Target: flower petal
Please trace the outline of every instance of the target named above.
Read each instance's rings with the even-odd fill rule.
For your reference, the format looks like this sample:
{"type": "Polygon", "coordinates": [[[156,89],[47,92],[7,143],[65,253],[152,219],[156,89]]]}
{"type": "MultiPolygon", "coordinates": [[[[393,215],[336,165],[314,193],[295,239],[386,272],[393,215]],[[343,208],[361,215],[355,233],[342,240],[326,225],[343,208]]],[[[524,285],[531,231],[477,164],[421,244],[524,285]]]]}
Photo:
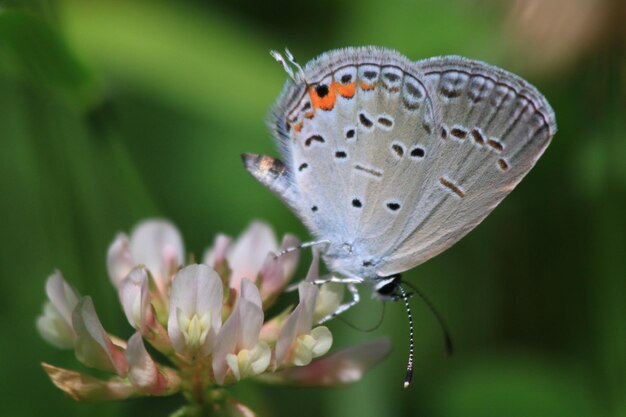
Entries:
{"type": "Polygon", "coordinates": [[[261,296],[259,290],[255,284],[251,281],[247,279],[243,279],[241,286],[241,298],[242,298],[254,304],[260,308],[262,307],[261,296]]]}
{"type": "Polygon", "coordinates": [[[152,395],[168,395],[178,391],[180,384],[180,379],[174,371],[169,369],[164,374],[148,353],[146,349],[140,332],[136,332],[129,340],[126,355],[129,365],[129,372],[128,377],[132,384],[137,387],[140,392],[152,395]]]}
{"type": "Polygon", "coordinates": [[[60,271],[56,271],[47,279],[46,286],[46,292],[49,299],[64,320],[69,324],[71,324],[72,318],[72,312],[78,303],[79,297],[78,293],[66,283],[60,271]]]}
{"type": "Polygon", "coordinates": [[[264,342],[260,341],[252,350],[250,354],[252,362],[251,367],[252,375],[256,375],[260,374],[265,371],[268,367],[270,363],[271,359],[271,350],[268,344],[264,342]]]}
{"type": "MultiPolygon", "coordinates": [[[[287,282],[293,277],[296,271],[299,260],[300,254],[300,250],[295,250],[281,256],[280,259],[283,265],[285,278],[287,282]]],[[[279,249],[279,252],[289,248],[295,248],[301,243],[299,239],[295,236],[290,234],[286,234],[283,238],[281,245],[279,249]]]]}
{"type": "Polygon", "coordinates": [[[298,288],[299,292],[300,304],[302,307],[299,317],[297,335],[308,334],[312,327],[316,302],[319,292],[318,288],[314,285],[308,282],[301,282],[298,288]]]}
{"type": "MultiPolygon", "coordinates": [[[[272,252],[268,253],[259,274],[260,276],[260,292],[266,308],[270,306],[275,300],[279,294],[293,277],[298,263],[300,252],[299,250],[294,250],[278,257],[272,252]]],[[[299,239],[292,235],[285,235],[278,251],[297,247],[300,243],[299,239]]]]}
{"type": "Polygon", "coordinates": [[[103,380],[75,371],[57,367],[42,362],[42,367],[56,386],[67,394],[68,396],[76,401],[89,401],[94,402],[115,401],[127,399],[135,394],[135,388],[127,381],[122,380],[118,378],[114,378],[107,380],[103,380]]]}
{"type": "Polygon", "coordinates": [[[229,367],[236,375],[240,370],[237,366],[236,370],[232,364],[235,359],[228,355],[237,355],[241,349],[252,349],[257,344],[264,317],[259,292],[255,285],[245,278],[241,285],[241,294],[231,314],[220,331],[213,354],[213,367],[216,380],[219,384],[223,384],[229,367]]]}
{"type": "Polygon", "coordinates": [[[230,286],[237,289],[240,287],[241,279],[247,278],[254,282],[259,272],[268,253],[277,251],[278,247],[276,236],[272,230],[267,224],[260,222],[253,222],[242,234],[238,239],[228,256],[228,260],[232,270],[230,286]]]}
{"type": "Polygon", "coordinates": [[[150,301],[150,297],[148,279],[148,273],[145,267],[137,267],[131,271],[119,286],[119,296],[123,309],[130,324],[136,329],[144,329],[145,327],[152,318],[152,311],[150,301]]]}
{"type": "Polygon", "coordinates": [[[127,235],[123,233],[119,233],[110,246],[107,253],[107,269],[109,277],[114,287],[117,288],[135,265],[131,252],[129,239],[127,235]]]}
{"type": "Polygon", "coordinates": [[[212,350],[216,339],[216,335],[221,326],[221,315],[223,296],[223,288],[220,278],[215,271],[205,265],[191,265],[184,268],[177,273],[173,281],[170,297],[170,313],[168,323],[168,333],[174,348],[178,353],[188,356],[193,356],[197,354],[204,356],[208,355],[212,350]],[[194,335],[201,337],[200,346],[197,352],[190,346],[184,335],[190,336],[186,330],[194,330],[194,335]],[[186,318],[188,323],[201,327],[192,329],[180,328],[181,318],[186,318]],[[205,323],[206,318],[210,321],[205,323]]]}
{"type": "Polygon", "coordinates": [[[129,367],[128,377],[132,384],[138,387],[140,390],[149,392],[158,386],[158,380],[159,374],[155,363],[146,350],[140,333],[136,332],[129,340],[127,349],[125,353],[128,361],[129,367]]]}
{"type": "Polygon", "coordinates": [[[80,300],[73,313],[73,324],[77,337],[75,343],[75,352],[77,359],[86,365],[94,368],[116,373],[121,376],[125,375],[128,365],[123,352],[118,346],[114,345],[109,336],[102,326],[95,310],[92,299],[87,296],[80,300]]]}
{"type": "Polygon", "coordinates": [[[321,285],[319,293],[316,302],[313,323],[317,323],[324,318],[330,316],[337,311],[338,308],[341,304],[344,297],[345,289],[345,285],[340,283],[332,282],[328,282],[321,285]]]}
{"type": "Polygon", "coordinates": [[[316,298],[317,298],[318,290],[316,286],[309,282],[303,281],[298,286],[300,301],[298,305],[285,321],[278,337],[275,348],[275,356],[277,366],[285,363],[297,337],[304,334],[308,334],[311,330],[316,298]]]}
{"type": "Polygon", "coordinates": [[[332,345],[333,339],[332,335],[328,328],[324,326],[320,326],[313,329],[310,334],[315,340],[315,343],[312,349],[313,357],[316,358],[321,356],[327,353],[332,345]]]}
{"type": "Polygon", "coordinates": [[[43,314],[37,318],[36,325],[39,332],[43,339],[52,345],[60,349],[70,349],[74,347],[74,341],[75,335],[71,324],[68,324],[51,302],[44,303],[43,314]]]}
{"type": "Polygon", "coordinates": [[[309,282],[313,282],[319,278],[319,269],[320,251],[318,247],[314,247],[312,251],[313,256],[312,261],[310,266],[306,278],[305,276],[305,281],[309,282]]]}
{"type": "Polygon", "coordinates": [[[136,226],[131,235],[130,242],[130,248],[135,265],[144,264],[152,274],[162,294],[169,283],[170,275],[178,266],[183,264],[184,260],[184,247],[180,233],[176,227],[168,221],[159,219],[155,219],[145,221],[136,226]]]}
{"type": "Polygon", "coordinates": [[[215,239],[213,245],[204,254],[202,263],[207,265],[217,271],[221,269],[225,260],[226,260],[228,251],[229,251],[232,239],[228,236],[223,234],[218,234],[215,239]]]}
{"type": "Polygon", "coordinates": [[[273,301],[281,290],[287,283],[283,264],[280,258],[275,255],[273,252],[268,253],[262,266],[259,272],[261,296],[263,300],[273,301]]]}
{"type": "Polygon", "coordinates": [[[235,351],[241,331],[242,324],[239,312],[239,302],[220,330],[213,353],[213,360],[212,364],[215,378],[218,384],[223,384],[230,365],[232,369],[230,361],[236,360],[236,353],[235,351]],[[235,357],[229,359],[229,354],[235,357]]]}
{"type": "Polygon", "coordinates": [[[366,372],[386,357],[391,352],[391,342],[386,338],[366,342],[337,351],[328,356],[314,361],[307,366],[301,367],[288,368],[278,372],[263,374],[261,378],[264,382],[283,384],[290,384],[311,387],[329,387],[345,385],[359,381],[366,372]]]}

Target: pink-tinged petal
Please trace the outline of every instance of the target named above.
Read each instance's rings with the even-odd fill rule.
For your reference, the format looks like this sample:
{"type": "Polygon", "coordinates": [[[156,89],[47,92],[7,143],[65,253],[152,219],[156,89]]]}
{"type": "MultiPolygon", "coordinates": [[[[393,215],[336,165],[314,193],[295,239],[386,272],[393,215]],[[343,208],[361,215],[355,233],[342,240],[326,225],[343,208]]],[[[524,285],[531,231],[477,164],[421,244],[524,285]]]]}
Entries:
{"type": "Polygon", "coordinates": [[[180,378],[174,371],[168,369],[167,373],[163,372],[148,353],[144,345],[141,333],[137,332],[129,339],[126,355],[129,365],[129,370],[128,377],[132,384],[137,387],[139,392],[152,395],[168,395],[177,391],[180,387],[180,378]]]}
{"type": "Polygon", "coordinates": [[[78,302],[78,295],[64,280],[60,272],[56,271],[47,279],[46,286],[46,291],[49,301],[44,304],[43,313],[37,320],[37,328],[42,337],[49,343],[56,347],[63,349],[73,348],[75,336],[73,328],[71,314],[73,310],[78,302]]]}
{"type": "Polygon", "coordinates": [[[284,267],[280,257],[277,257],[273,252],[268,253],[259,273],[261,298],[266,302],[266,307],[272,302],[273,302],[281,291],[287,284],[287,278],[284,271],[284,267]]]}
{"type": "Polygon", "coordinates": [[[302,307],[298,323],[298,329],[297,331],[298,335],[309,333],[312,327],[316,302],[319,292],[318,288],[314,285],[307,282],[300,283],[298,288],[299,292],[300,304],[302,307]]]}
{"type": "MultiPolygon", "coordinates": [[[[298,263],[300,252],[299,250],[294,250],[278,257],[273,253],[268,254],[259,273],[260,277],[260,292],[266,308],[268,308],[275,300],[279,294],[293,277],[298,263]]],[[[299,245],[300,241],[293,235],[285,235],[279,250],[293,249],[299,245]]]]}
{"type": "Polygon", "coordinates": [[[109,248],[107,254],[107,269],[109,277],[114,287],[117,288],[130,271],[136,265],[131,254],[130,243],[127,235],[123,233],[119,233],[109,248]]]}
{"type": "Polygon", "coordinates": [[[72,349],[74,346],[75,335],[71,324],[68,324],[51,302],[44,303],[43,314],[37,318],[36,325],[41,337],[50,344],[60,349],[72,349]]]}
{"type": "Polygon", "coordinates": [[[168,323],[168,333],[173,346],[178,353],[188,356],[207,356],[213,348],[217,333],[221,326],[221,315],[223,296],[223,288],[219,275],[209,267],[205,265],[191,265],[179,271],[174,278],[170,295],[170,313],[168,323]],[[186,328],[181,328],[181,323],[190,326],[186,328]],[[194,343],[198,343],[197,349],[194,343]]]}
{"type": "Polygon", "coordinates": [[[237,301],[235,308],[220,331],[213,355],[213,367],[216,380],[219,384],[223,384],[228,368],[227,361],[227,357],[230,353],[236,355],[240,349],[252,349],[257,344],[264,317],[259,292],[255,285],[245,278],[242,282],[241,295],[237,301]]]}
{"type": "Polygon", "coordinates": [[[256,285],[249,280],[244,278],[241,285],[241,298],[242,298],[256,305],[261,309],[262,305],[261,296],[259,290],[256,285]]]}
{"type": "Polygon", "coordinates": [[[239,348],[248,349],[252,349],[258,341],[261,328],[262,327],[264,318],[263,311],[259,306],[244,299],[240,300],[239,312],[242,324],[239,342],[239,348]]]}
{"type": "Polygon", "coordinates": [[[290,306],[278,315],[274,317],[270,320],[264,323],[261,329],[259,339],[271,345],[275,344],[279,336],[284,323],[286,319],[292,311],[293,306],[290,306]]]}
{"type": "Polygon", "coordinates": [[[72,319],[72,312],[79,300],[79,296],[77,292],[65,282],[60,272],[61,271],[55,271],[48,279],[46,283],[46,292],[49,299],[61,316],[67,323],[71,323],[72,319]]]}
{"type": "Polygon", "coordinates": [[[367,371],[387,357],[391,350],[391,342],[386,338],[366,342],[340,350],[320,359],[314,361],[307,366],[290,368],[270,374],[264,374],[261,379],[266,382],[284,384],[290,384],[309,387],[329,387],[345,385],[359,381],[367,371]]]}
{"type": "Polygon", "coordinates": [[[60,368],[46,363],[42,363],[42,367],[55,385],[71,398],[77,401],[95,402],[114,401],[124,400],[134,395],[136,392],[135,388],[127,381],[122,380],[118,378],[114,378],[107,380],[103,380],[76,371],[60,368]]]}
{"type": "Polygon", "coordinates": [[[231,417],[256,417],[256,414],[254,412],[244,405],[234,400],[230,399],[229,402],[234,411],[235,412],[231,413],[231,417]]]}
{"type": "Polygon", "coordinates": [[[275,355],[276,365],[278,366],[287,361],[287,357],[296,338],[299,318],[302,307],[299,304],[287,318],[283,324],[276,342],[275,349],[275,355]]]}
{"type": "Polygon", "coordinates": [[[136,226],[131,235],[130,242],[130,246],[133,260],[136,265],[141,264],[145,265],[152,274],[161,292],[164,293],[170,279],[170,275],[178,266],[183,264],[184,260],[184,246],[180,233],[176,227],[168,221],[159,219],[155,219],[145,221],[136,226]]]}
{"type": "Polygon", "coordinates": [[[252,411],[242,404],[231,398],[228,398],[223,401],[215,401],[211,403],[205,403],[201,410],[199,406],[186,406],[174,415],[194,416],[205,415],[213,417],[257,417],[252,411]]]}
{"type": "Polygon", "coordinates": [[[267,224],[260,222],[253,222],[242,234],[238,239],[228,256],[228,260],[232,270],[230,287],[238,289],[242,278],[247,278],[254,282],[255,281],[268,253],[277,251],[278,247],[276,236],[272,230],[267,224]]]}
{"type": "Polygon", "coordinates": [[[241,316],[238,311],[240,300],[237,305],[222,327],[213,352],[213,363],[212,363],[215,379],[218,384],[223,384],[228,370],[228,365],[226,361],[227,356],[235,351],[236,349],[242,324],[241,321],[241,316]]]}
{"type": "Polygon", "coordinates": [[[75,341],[75,352],[77,359],[87,366],[102,370],[116,373],[123,377],[128,369],[128,365],[122,349],[114,344],[111,339],[102,326],[95,310],[92,299],[87,296],[80,300],[73,313],[73,324],[77,337],[75,341]]]}
{"type": "Polygon", "coordinates": [[[318,248],[313,248],[312,252],[313,256],[312,261],[307,274],[305,281],[309,282],[313,282],[319,278],[319,268],[320,252],[318,248]]]}
{"type": "MultiPolygon", "coordinates": [[[[281,256],[280,258],[283,265],[285,278],[288,281],[293,277],[296,271],[299,260],[300,254],[300,250],[295,250],[281,256]]],[[[290,248],[295,248],[301,243],[299,239],[295,236],[290,234],[286,234],[283,238],[279,251],[281,251],[290,248]]]]}
{"type": "Polygon", "coordinates": [[[131,271],[119,286],[119,296],[123,309],[130,324],[136,329],[144,329],[148,323],[152,321],[152,310],[150,302],[150,298],[148,273],[145,267],[137,267],[131,271]]]}
{"type": "Polygon", "coordinates": [[[276,363],[279,365],[285,362],[296,339],[299,335],[308,334],[311,329],[313,317],[318,290],[316,286],[303,280],[298,286],[300,302],[284,323],[276,343],[275,352],[276,363]]]}
{"type": "Polygon", "coordinates": [[[205,252],[202,263],[207,265],[211,267],[215,270],[221,270],[226,259],[228,251],[229,251],[232,239],[228,236],[223,234],[218,234],[215,239],[213,245],[205,252]]]}

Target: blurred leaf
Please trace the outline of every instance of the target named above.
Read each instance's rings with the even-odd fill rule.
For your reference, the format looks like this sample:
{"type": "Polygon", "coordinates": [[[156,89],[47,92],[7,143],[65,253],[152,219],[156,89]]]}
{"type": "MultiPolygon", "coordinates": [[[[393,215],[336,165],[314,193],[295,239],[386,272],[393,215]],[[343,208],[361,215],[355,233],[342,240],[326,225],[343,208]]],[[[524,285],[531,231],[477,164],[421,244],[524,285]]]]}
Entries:
{"type": "Polygon", "coordinates": [[[10,72],[38,85],[42,88],[55,88],[66,94],[71,101],[83,108],[88,108],[94,105],[99,97],[99,91],[93,76],[79,62],[56,32],[51,29],[42,19],[25,12],[13,10],[1,10],[0,15],[0,66],[5,72],[10,72]]]}
{"type": "Polygon", "coordinates": [[[61,11],[64,28],[71,43],[79,52],[120,80],[132,83],[169,100],[182,108],[197,114],[208,115],[234,124],[260,123],[270,101],[277,93],[276,86],[287,77],[269,55],[267,46],[262,46],[263,35],[240,25],[215,11],[208,13],[189,7],[174,7],[172,3],[157,1],[127,1],[85,2],[81,0],[66,0],[61,11]]]}

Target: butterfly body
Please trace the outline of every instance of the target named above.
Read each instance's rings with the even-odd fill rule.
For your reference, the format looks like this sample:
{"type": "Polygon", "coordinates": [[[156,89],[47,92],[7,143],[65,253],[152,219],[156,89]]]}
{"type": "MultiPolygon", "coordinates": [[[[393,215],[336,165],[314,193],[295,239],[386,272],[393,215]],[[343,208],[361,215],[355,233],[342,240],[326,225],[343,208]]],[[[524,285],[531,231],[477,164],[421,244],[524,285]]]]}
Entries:
{"type": "Polygon", "coordinates": [[[293,81],[288,80],[272,111],[269,122],[283,158],[245,154],[244,159],[247,169],[261,182],[277,194],[301,219],[317,239],[328,242],[323,255],[329,269],[339,274],[373,283],[412,268],[450,247],[483,220],[529,171],[547,147],[556,130],[554,114],[544,97],[533,87],[519,77],[493,66],[459,57],[443,57],[413,62],[395,51],[372,47],[334,50],[307,64],[293,81]]]}

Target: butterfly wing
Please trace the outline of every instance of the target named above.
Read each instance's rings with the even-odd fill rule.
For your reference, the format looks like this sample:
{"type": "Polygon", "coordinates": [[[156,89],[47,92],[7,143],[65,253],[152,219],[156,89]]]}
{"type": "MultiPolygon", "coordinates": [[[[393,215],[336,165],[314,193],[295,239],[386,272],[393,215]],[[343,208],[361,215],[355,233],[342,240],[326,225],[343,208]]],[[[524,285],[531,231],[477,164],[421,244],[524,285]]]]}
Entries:
{"type": "Polygon", "coordinates": [[[535,164],[545,150],[556,131],[554,112],[541,94],[524,80],[508,72],[480,62],[457,57],[443,57],[417,62],[414,70],[421,75],[435,110],[436,132],[429,138],[432,157],[424,160],[424,181],[419,187],[419,195],[403,230],[391,245],[378,268],[378,273],[383,276],[407,270],[431,258],[454,244],[483,220],[521,180],[535,164]]]}
{"type": "Polygon", "coordinates": [[[483,63],[458,57],[444,57],[413,63],[395,51],[366,47],[332,51],[306,65],[303,81],[287,84],[273,109],[270,124],[286,162],[267,157],[244,156],[249,171],[284,200],[304,222],[315,237],[332,243],[325,257],[331,269],[344,274],[369,278],[405,271],[429,259],[452,245],[478,224],[518,183],[542,154],[556,130],[553,112],[541,94],[519,77],[483,63]],[[341,252],[347,243],[350,251],[341,252]]]}

